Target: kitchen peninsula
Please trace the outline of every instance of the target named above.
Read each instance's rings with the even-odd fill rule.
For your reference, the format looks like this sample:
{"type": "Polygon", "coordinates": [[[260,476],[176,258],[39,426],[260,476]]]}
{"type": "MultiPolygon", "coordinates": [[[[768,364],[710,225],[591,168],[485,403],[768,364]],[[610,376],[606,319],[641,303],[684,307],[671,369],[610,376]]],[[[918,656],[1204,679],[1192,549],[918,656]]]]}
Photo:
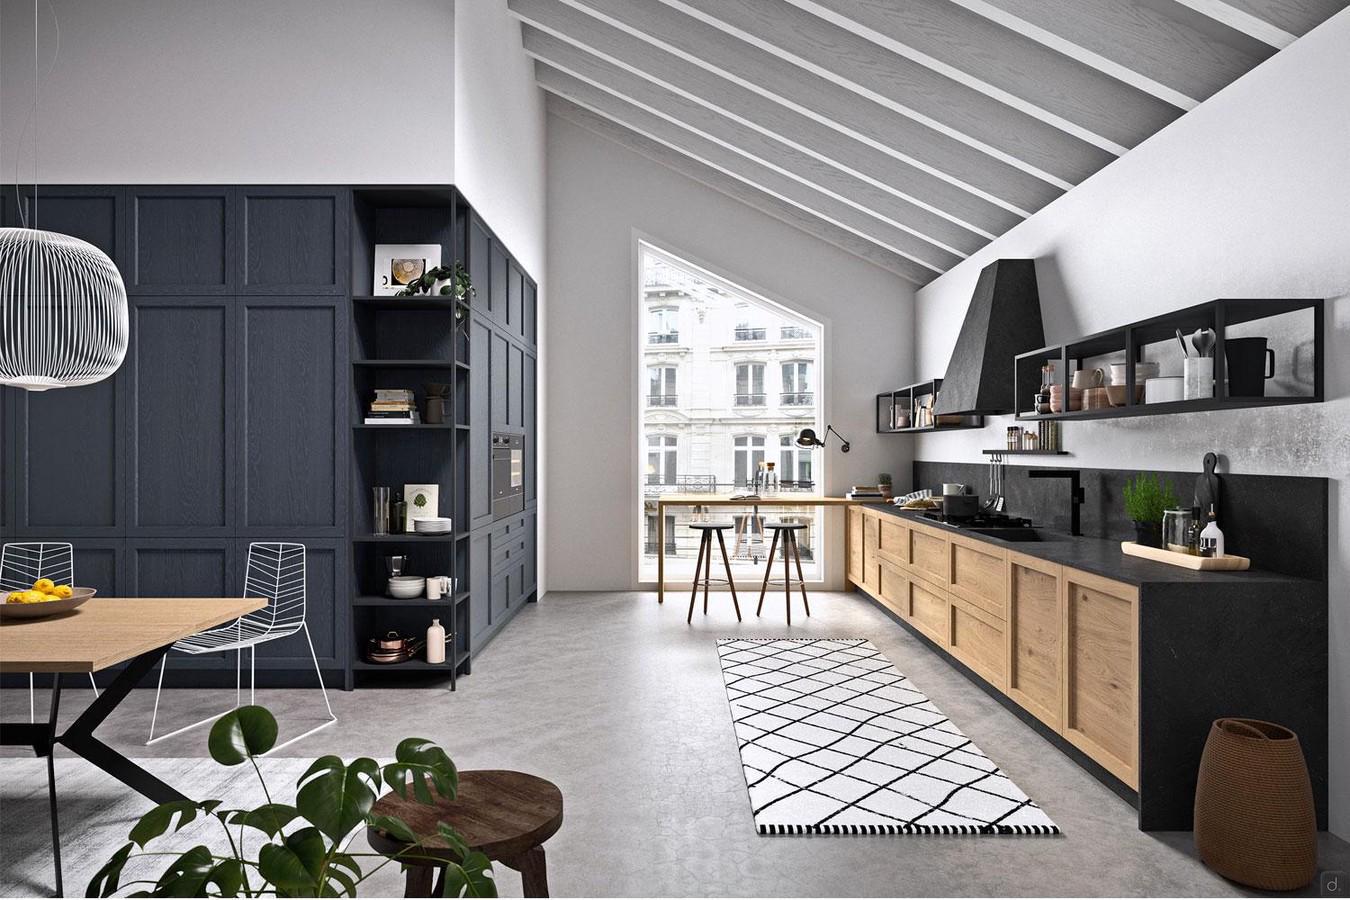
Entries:
{"type": "Polygon", "coordinates": [[[1281,722],[1299,734],[1307,758],[1321,828],[1325,828],[1327,788],[1327,587],[1324,581],[1253,569],[1242,573],[1198,572],[1122,555],[1118,541],[1062,535],[1038,529],[1015,542],[958,528],[893,506],[855,505],[848,509],[848,581],[937,651],[949,657],[962,672],[1136,807],[1141,830],[1189,829],[1199,759],[1210,724],[1219,716],[1238,715],[1281,722]]]}

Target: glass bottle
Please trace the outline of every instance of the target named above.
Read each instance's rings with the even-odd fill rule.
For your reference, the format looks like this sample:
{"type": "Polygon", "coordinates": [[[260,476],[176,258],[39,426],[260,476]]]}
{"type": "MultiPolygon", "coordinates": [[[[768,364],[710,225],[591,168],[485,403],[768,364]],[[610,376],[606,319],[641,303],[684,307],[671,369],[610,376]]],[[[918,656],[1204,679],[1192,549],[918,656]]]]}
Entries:
{"type": "Polygon", "coordinates": [[[389,533],[390,497],[390,487],[374,487],[373,492],[373,535],[385,535],[389,533]]]}

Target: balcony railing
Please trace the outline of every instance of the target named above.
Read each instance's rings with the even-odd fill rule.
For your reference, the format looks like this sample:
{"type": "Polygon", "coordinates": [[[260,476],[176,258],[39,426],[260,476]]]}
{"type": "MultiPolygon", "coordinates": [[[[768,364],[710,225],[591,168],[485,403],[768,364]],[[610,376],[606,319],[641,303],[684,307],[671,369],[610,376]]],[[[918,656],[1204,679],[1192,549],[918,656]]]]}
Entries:
{"type": "Polygon", "coordinates": [[[780,404],[783,406],[811,406],[814,402],[814,396],[813,392],[785,392],[780,395],[780,404]]]}
{"type": "Polygon", "coordinates": [[[739,407],[762,407],[766,405],[766,394],[762,393],[738,393],[734,395],[734,406],[739,407]]]}
{"type": "Polygon", "coordinates": [[[739,326],[735,328],[734,335],[735,341],[739,342],[744,341],[764,341],[767,337],[767,329],[763,327],[757,327],[739,326]]]}
{"type": "Polygon", "coordinates": [[[782,326],[780,330],[780,340],[800,340],[811,339],[813,336],[809,330],[800,326],[782,326]]]}
{"type": "Polygon", "coordinates": [[[673,394],[657,394],[655,395],[649,395],[647,399],[647,405],[650,407],[673,407],[677,405],[677,395],[673,394]]]}
{"type": "Polygon", "coordinates": [[[679,340],[679,331],[667,331],[665,332],[648,332],[648,344],[677,344],[679,340]]]}

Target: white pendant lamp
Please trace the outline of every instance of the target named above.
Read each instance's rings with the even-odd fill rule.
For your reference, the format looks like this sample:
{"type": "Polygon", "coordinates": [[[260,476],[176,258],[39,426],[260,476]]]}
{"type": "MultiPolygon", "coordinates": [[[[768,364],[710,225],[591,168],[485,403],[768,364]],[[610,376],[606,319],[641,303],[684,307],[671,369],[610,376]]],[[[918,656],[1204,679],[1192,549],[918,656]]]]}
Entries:
{"type": "MultiPolygon", "coordinates": [[[[36,391],[90,384],[107,378],[120,366],[126,354],[129,335],[129,316],[125,285],[113,261],[97,247],[75,237],[37,229],[37,191],[35,175],[32,228],[0,228],[0,384],[36,391]]],[[[37,61],[37,2],[34,6],[34,162],[38,159],[36,129],[38,84],[37,61]]]]}
{"type": "Polygon", "coordinates": [[[72,236],[32,228],[0,228],[0,383],[34,391],[91,384],[109,377],[121,364],[128,348],[129,317],[125,285],[113,261],[97,247],[72,236]]]}

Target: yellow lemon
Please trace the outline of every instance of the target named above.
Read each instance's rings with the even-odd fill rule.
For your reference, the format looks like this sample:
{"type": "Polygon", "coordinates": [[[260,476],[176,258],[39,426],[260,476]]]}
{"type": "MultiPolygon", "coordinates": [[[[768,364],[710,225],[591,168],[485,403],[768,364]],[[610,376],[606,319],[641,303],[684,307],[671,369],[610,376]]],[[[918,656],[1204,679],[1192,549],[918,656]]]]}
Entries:
{"type": "Polygon", "coordinates": [[[60,599],[68,598],[72,596],[72,589],[70,585],[63,584],[59,585],[56,585],[52,592],[60,599]]]}
{"type": "Polygon", "coordinates": [[[24,591],[14,591],[8,593],[6,599],[6,603],[20,603],[24,602],[24,591]]]}
{"type": "Polygon", "coordinates": [[[43,593],[49,592],[55,587],[55,583],[51,579],[41,578],[33,583],[33,590],[43,593]]]}
{"type": "Polygon", "coordinates": [[[27,603],[35,603],[42,602],[44,596],[40,591],[32,590],[24,591],[24,598],[22,602],[27,603]]]}

